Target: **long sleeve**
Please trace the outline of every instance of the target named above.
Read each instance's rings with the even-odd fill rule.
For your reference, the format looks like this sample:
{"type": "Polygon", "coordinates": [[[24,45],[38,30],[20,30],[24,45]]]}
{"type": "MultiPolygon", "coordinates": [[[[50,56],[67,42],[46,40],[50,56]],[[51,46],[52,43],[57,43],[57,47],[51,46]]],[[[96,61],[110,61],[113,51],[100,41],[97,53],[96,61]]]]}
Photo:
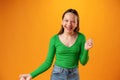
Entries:
{"type": "Polygon", "coordinates": [[[33,78],[47,70],[51,67],[54,57],[56,48],[55,50],[55,41],[54,37],[52,38],[51,38],[49,46],[48,54],[44,63],[37,68],[37,69],[30,73],[32,77],[33,78]]]}
{"type": "Polygon", "coordinates": [[[84,65],[88,62],[89,57],[88,54],[88,50],[85,50],[84,45],[85,45],[85,41],[86,41],[84,36],[83,42],[82,40],[80,55],[79,58],[81,64],[84,65]]]}

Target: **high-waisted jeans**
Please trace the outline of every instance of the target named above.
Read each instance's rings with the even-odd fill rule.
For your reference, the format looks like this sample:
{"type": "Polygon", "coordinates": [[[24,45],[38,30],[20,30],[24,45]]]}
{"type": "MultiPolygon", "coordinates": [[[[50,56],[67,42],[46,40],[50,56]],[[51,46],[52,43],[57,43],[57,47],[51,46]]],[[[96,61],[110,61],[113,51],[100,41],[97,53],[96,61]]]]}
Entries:
{"type": "Polygon", "coordinates": [[[62,68],[58,66],[54,65],[53,72],[52,70],[51,80],[79,80],[79,76],[78,67],[74,68],[62,68]]]}

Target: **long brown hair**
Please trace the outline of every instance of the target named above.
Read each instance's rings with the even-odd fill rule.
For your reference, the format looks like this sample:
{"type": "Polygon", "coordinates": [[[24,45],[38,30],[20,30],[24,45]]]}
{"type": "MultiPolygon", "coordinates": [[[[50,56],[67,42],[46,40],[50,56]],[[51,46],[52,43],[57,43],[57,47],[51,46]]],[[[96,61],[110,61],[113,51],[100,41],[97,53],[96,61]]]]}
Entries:
{"type": "MultiPolygon", "coordinates": [[[[62,16],[62,21],[66,13],[72,13],[76,15],[77,17],[77,26],[74,31],[75,32],[79,32],[79,16],[78,12],[74,9],[69,9],[65,11],[62,16]]],[[[58,34],[62,34],[64,31],[64,29],[62,25],[61,24],[61,28],[59,32],[58,33],[58,34]]]]}

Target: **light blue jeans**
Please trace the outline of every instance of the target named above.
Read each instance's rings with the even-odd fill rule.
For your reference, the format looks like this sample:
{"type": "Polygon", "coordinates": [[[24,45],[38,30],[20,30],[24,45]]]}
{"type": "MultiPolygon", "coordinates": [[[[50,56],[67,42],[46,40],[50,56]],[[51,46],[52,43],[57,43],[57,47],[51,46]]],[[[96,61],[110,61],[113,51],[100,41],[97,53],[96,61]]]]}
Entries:
{"type": "Polygon", "coordinates": [[[79,75],[78,68],[69,68],[71,69],[67,68],[62,68],[58,66],[54,65],[53,71],[52,72],[51,79],[49,80],[79,80],[79,75]]]}

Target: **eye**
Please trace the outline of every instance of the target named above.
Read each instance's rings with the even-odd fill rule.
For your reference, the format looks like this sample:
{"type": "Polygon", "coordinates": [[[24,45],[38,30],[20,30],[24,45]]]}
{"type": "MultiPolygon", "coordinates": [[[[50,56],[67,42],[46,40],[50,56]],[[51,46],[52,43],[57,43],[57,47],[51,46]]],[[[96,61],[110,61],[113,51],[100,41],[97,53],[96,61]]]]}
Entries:
{"type": "Polygon", "coordinates": [[[72,21],[72,23],[75,23],[75,21],[72,21]]]}
{"type": "Polygon", "coordinates": [[[68,22],[68,20],[65,20],[65,22],[68,22]]]}

